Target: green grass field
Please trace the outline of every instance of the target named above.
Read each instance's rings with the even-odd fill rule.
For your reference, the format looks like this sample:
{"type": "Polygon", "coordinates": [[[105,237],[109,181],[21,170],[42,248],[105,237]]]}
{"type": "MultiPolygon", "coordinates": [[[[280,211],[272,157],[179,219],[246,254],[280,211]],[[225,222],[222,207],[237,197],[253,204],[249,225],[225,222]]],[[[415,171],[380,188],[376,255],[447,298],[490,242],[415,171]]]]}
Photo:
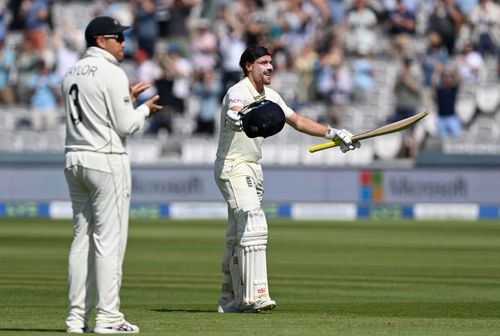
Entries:
{"type": "MultiPolygon", "coordinates": [[[[440,222],[398,221],[312,222],[271,220],[268,261],[271,295],[279,304],[272,313],[252,314],[219,314],[215,312],[220,280],[220,264],[225,226],[224,221],[149,221],[133,220],[131,225],[122,292],[122,309],[128,320],[141,326],[141,334],[152,335],[500,335],[500,222],[440,222]]],[[[67,256],[71,240],[71,225],[69,221],[2,219],[0,226],[0,334],[21,335],[41,335],[60,334],[65,331],[67,256]]]]}

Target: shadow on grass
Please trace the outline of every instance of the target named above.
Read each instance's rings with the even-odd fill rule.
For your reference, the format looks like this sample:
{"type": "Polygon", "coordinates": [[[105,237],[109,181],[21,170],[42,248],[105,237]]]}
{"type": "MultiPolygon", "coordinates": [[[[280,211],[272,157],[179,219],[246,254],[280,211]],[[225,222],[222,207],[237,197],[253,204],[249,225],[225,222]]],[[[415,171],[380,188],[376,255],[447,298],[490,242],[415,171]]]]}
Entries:
{"type": "Polygon", "coordinates": [[[154,309],[150,309],[150,311],[162,313],[176,312],[191,313],[216,313],[216,311],[212,309],[199,309],[179,308],[152,308],[154,309]]]}
{"type": "Polygon", "coordinates": [[[3,332],[43,332],[52,333],[56,332],[61,333],[66,333],[66,330],[64,329],[49,329],[29,328],[0,328],[0,333],[3,332]]]}

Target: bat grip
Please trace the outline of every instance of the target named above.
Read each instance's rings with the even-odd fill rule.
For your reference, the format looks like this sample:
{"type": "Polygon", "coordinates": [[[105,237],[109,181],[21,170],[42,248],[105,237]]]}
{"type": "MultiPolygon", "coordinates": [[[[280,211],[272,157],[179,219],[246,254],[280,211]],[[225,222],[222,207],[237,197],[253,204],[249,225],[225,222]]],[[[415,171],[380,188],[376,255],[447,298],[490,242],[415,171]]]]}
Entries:
{"type": "Polygon", "coordinates": [[[342,144],[342,141],[340,140],[336,140],[338,141],[331,141],[316,145],[310,146],[309,149],[308,149],[310,153],[315,153],[313,152],[319,151],[330,148],[338,146],[342,144]]]}

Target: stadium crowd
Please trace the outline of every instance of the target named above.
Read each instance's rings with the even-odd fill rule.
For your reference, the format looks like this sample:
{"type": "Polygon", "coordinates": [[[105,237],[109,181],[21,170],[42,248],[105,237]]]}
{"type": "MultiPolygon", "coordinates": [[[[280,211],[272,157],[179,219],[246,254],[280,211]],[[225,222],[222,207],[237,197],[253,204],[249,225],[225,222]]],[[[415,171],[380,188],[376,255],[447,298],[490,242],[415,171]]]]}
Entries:
{"type": "MultiPolygon", "coordinates": [[[[176,133],[175,118],[191,119],[191,133],[211,137],[216,133],[219,104],[226,89],[240,79],[239,57],[247,45],[258,44],[267,46],[273,53],[275,71],[272,85],[295,110],[314,104],[325,106],[324,113],[317,116],[321,121],[342,124],[349,105],[372,103],[380,84],[376,78],[378,63],[401,64],[393,82],[383,82],[391,92],[390,113],[381,122],[398,120],[427,109],[436,115],[436,135],[443,138],[462,136],[464,123],[457,114],[457,97],[460,87],[499,82],[500,5],[494,0],[285,0],[144,0],[87,2],[67,0],[22,0],[0,3],[0,104],[6,109],[13,106],[25,107],[30,117],[15,126],[41,131],[61,126],[62,115],[60,89],[61,79],[70,65],[77,60],[85,48],[82,31],[90,18],[100,15],[109,15],[132,27],[126,34],[126,68],[132,83],[141,80],[154,85],[140,97],[139,103],[158,93],[164,110],[152,117],[146,134],[176,133]],[[86,8],[86,20],[80,23],[71,16],[55,14],[74,7],[77,11],[86,8]],[[486,64],[494,64],[494,73],[488,68],[486,64]]],[[[419,144],[417,140],[407,146],[404,156],[415,156],[419,144]]]]}

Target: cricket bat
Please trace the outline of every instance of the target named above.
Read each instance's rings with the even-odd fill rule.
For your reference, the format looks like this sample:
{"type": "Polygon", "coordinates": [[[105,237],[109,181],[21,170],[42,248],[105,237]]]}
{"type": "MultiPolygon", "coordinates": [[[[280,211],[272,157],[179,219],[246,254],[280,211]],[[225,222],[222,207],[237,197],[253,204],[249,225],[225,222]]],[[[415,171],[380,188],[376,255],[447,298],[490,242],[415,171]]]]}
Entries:
{"type": "MultiPolygon", "coordinates": [[[[401,131],[413,125],[422,119],[430,113],[427,112],[422,112],[416,115],[380,127],[369,131],[354,135],[352,138],[353,141],[362,140],[396,132],[401,131]]],[[[341,140],[337,140],[315,145],[309,147],[309,152],[312,153],[322,150],[338,146],[343,143],[341,140]]]]}

